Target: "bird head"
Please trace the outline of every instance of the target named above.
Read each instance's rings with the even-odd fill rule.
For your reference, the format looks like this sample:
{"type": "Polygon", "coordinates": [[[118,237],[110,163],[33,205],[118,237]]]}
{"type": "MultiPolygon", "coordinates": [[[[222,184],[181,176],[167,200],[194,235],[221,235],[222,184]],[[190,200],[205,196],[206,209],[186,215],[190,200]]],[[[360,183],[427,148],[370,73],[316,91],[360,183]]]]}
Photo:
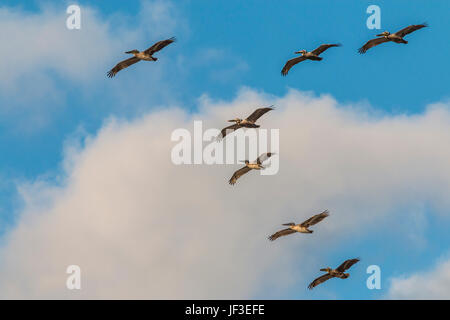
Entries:
{"type": "Polygon", "coordinates": [[[139,51],[135,49],[133,49],[133,50],[125,52],[127,54],[132,54],[139,53],[139,51]]]}
{"type": "Polygon", "coordinates": [[[385,31],[380,34],[375,35],[377,36],[386,36],[390,35],[390,32],[386,31],[385,31]]]}
{"type": "Polygon", "coordinates": [[[303,55],[307,53],[307,51],[305,50],[301,50],[294,53],[297,54],[302,54],[303,55]]]}

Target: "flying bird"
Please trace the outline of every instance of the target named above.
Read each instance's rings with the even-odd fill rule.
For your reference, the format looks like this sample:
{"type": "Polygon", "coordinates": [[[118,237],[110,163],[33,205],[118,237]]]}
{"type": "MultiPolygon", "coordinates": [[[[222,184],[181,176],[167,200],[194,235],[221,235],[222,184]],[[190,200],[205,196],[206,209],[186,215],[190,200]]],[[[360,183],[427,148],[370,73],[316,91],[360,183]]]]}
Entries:
{"type": "Polygon", "coordinates": [[[273,105],[271,105],[271,106],[263,108],[259,108],[255,110],[252,114],[245,119],[236,118],[231,120],[228,120],[228,122],[234,122],[234,124],[229,126],[222,129],[221,132],[218,137],[219,139],[223,139],[227,134],[232,132],[240,128],[258,128],[261,126],[254,123],[260,118],[260,117],[266,113],[271,110],[273,110],[273,105]]]}
{"type": "Polygon", "coordinates": [[[281,72],[282,76],[286,76],[291,68],[295,65],[305,60],[310,60],[319,61],[323,59],[323,58],[318,56],[326,50],[332,47],[338,47],[342,45],[340,44],[323,44],[314,50],[310,52],[309,52],[305,50],[301,50],[294,53],[296,54],[300,54],[302,55],[287,61],[281,72]]]}
{"type": "Polygon", "coordinates": [[[285,226],[289,226],[289,228],[284,229],[277,232],[272,235],[268,238],[269,240],[273,241],[280,237],[295,233],[297,232],[302,233],[313,233],[313,231],[308,229],[309,227],[318,223],[324,219],[329,216],[329,212],[330,211],[326,210],[321,213],[315,215],[300,224],[290,223],[282,224],[285,226]]]}
{"type": "Polygon", "coordinates": [[[147,61],[157,61],[158,58],[154,57],[153,58],[153,54],[159,51],[168,45],[174,42],[176,38],[172,37],[172,38],[165,40],[160,41],[154,44],[146,50],[140,52],[140,51],[135,49],[124,53],[128,54],[132,54],[134,56],[128,59],[127,59],[120,62],[106,74],[111,78],[115,76],[119,71],[128,67],[142,60],[147,61]]]}
{"type": "Polygon", "coordinates": [[[354,258],[356,259],[351,259],[347,260],[341,264],[338,268],[334,269],[328,267],[326,268],[320,269],[320,271],[323,271],[327,273],[317,278],[312,282],[308,285],[308,288],[311,289],[324,282],[334,277],[344,279],[348,278],[350,275],[349,273],[345,273],[345,271],[355,264],[361,260],[358,258],[354,258]]]}
{"type": "Polygon", "coordinates": [[[256,170],[260,170],[266,168],[262,166],[262,163],[271,157],[274,153],[268,152],[270,153],[265,153],[261,155],[257,158],[256,163],[250,163],[248,160],[242,161],[245,162],[245,166],[235,172],[229,181],[229,184],[234,185],[236,182],[240,177],[253,169],[256,170]]]}
{"type": "Polygon", "coordinates": [[[407,45],[408,41],[404,40],[403,37],[415,31],[428,26],[426,23],[416,25],[411,25],[392,34],[390,32],[386,31],[380,34],[376,34],[377,38],[370,40],[361,47],[358,51],[361,55],[362,54],[366,53],[369,49],[378,45],[382,43],[391,41],[397,43],[402,43],[407,45]]]}

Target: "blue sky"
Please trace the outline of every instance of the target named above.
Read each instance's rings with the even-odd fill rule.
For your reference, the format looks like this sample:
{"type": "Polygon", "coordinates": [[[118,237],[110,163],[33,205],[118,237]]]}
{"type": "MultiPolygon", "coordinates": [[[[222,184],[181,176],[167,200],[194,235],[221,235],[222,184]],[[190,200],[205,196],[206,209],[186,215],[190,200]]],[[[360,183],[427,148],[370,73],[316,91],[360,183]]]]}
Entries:
{"type": "MultiPolygon", "coordinates": [[[[129,119],[135,119],[152,110],[159,110],[165,105],[181,105],[190,112],[198,112],[199,97],[205,94],[216,100],[233,100],[242,88],[246,87],[275,96],[284,96],[291,88],[312,93],[317,96],[332,95],[341,105],[352,104],[372,108],[371,113],[377,115],[422,114],[428,104],[449,100],[450,68],[450,44],[447,33],[450,23],[447,17],[450,7],[448,0],[420,1],[334,1],[328,0],[306,1],[220,1],[192,0],[172,2],[177,25],[154,34],[150,28],[122,47],[119,35],[115,40],[118,51],[96,61],[95,67],[104,71],[90,74],[86,84],[75,76],[67,77],[63,72],[43,66],[40,70],[51,85],[52,93],[36,94],[27,81],[19,94],[4,94],[0,99],[0,153],[0,217],[4,226],[13,226],[23,205],[16,185],[43,177],[59,182],[66,142],[85,134],[94,135],[111,116],[129,119]],[[125,57],[124,51],[136,48],[142,50],[158,38],[176,36],[178,41],[158,54],[166,67],[147,80],[146,73],[152,67],[141,65],[122,72],[112,80],[105,76],[108,69],[125,57]],[[378,32],[366,28],[367,8],[371,3],[381,7],[381,29],[393,32],[411,24],[426,22],[431,26],[407,36],[408,45],[385,44],[371,50],[366,55],[359,55],[356,50],[378,32]],[[312,50],[323,43],[342,43],[343,47],[330,49],[323,54],[324,60],[319,63],[308,61],[294,67],[286,78],[279,73],[286,60],[294,57],[294,51],[302,49],[312,50]],[[127,96],[115,96],[122,86],[127,87],[127,96]],[[129,83],[137,80],[141,83],[135,87],[129,83]],[[22,99],[30,95],[31,101],[22,99]]],[[[373,225],[356,242],[350,235],[321,256],[337,266],[345,257],[359,256],[364,260],[353,269],[351,281],[342,284],[338,280],[330,281],[325,289],[309,293],[303,288],[282,293],[280,298],[325,298],[366,299],[383,297],[387,291],[369,291],[365,286],[365,268],[371,264],[383,264],[382,288],[388,288],[387,278],[428,268],[430,262],[446,255],[449,237],[444,219],[431,215],[434,209],[426,207],[423,211],[427,221],[422,236],[427,241],[421,246],[404,248],[408,240],[396,235],[394,227],[373,225]]],[[[88,7],[95,10],[98,19],[109,23],[109,34],[138,29],[133,25],[146,1],[78,1],[81,8],[88,7]]],[[[61,23],[65,21],[65,5],[56,5],[43,1],[23,1],[5,0],[0,7],[18,11],[25,15],[39,14],[48,6],[61,12],[61,23]]],[[[90,33],[88,21],[80,31],[67,31],[68,39],[78,32],[84,37],[90,33]]],[[[14,52],[9,52],[10,59],[15,60],[14,52]]]]}

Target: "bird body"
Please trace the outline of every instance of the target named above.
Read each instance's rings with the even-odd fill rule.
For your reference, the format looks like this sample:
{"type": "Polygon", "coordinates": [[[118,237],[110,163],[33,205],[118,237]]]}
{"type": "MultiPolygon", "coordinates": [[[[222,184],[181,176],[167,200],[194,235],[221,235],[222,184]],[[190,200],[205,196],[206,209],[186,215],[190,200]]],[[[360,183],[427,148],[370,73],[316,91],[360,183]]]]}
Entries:
{"type": "Polygon", "coordinates": [[[392,33],[385,31],[380,34],[375,35],[380,38],[372,39],[365,43],[358,51],[361,55],[362,54],[366,53],[369,49],[374,47],[382,43],[388,42],[392,42],[406,44],[409,42],[403,39],[403,37],[415,31],[428,26],[426,23],[418,25],[411,25],[396,32],[392,33]]]}
{"type": "Polygon", "coordinates": [[[336,278],[345,279],[349,277],[350,275],[349,273],[345,273],[345,271],[355,264],[360,261],[359,257],[354,259],[349,259],[343,262],[338,268],[334,269],[328,267],[320,269],[320,271],[327,272],[321,276],[317,278],[308,285],[308,288],[311,289],[324,282],[332,278],[336,278]]]}
{"type": "Polygon", "coordinates": [[[153,57],[151,54],[147,53],[144,51],[132,50],[132,51],[125,52],[131,54],[132,54],[137,58],[141,60],[148,61],[157,61],[157,58],[153,57]]]}
{"type": "Polygon", "coordinates": [[[243,161],[245,162],[245,166],[242,168],[236,171],[230,179],[229,182],[230,185],[234,185],[239,178],[243,175],[252,170],[260,170],[265,168],[261,164],[276,153],[268,152],[270,153],[265,153],[259,156],[256,161],[255,163],[251,163],[247,160],[243,161]]]}
{"type": "Polygon", "coordinates": [[[251,169],[258,170],[265,168],[260,164],[258,163],[246,163],[246,166],[251,169]]]}
{"type": "Polygon", "coordinates": [[[244,119],[237,118],[229,120],[227,121],[230,122],[234,122],[234,124],[230,126],[226,127],[222,129],[220,135],[219,133],[218,139],[223,139],[227,134],[236,130],[240,128],[259,128],[260,126],[255,123],[260,117],[269,111],[273,110],[272,106],[269,107],[261,108],[256,109],[251,115],[244,119]]]}
{"type": "Polygon", "coordinates": [[[313,233],[313,231],[308,229],[307,227],[304,227],[300,225],[293,225],[295,226],[290,226],[289,228],[297,232],[302,233],[313,233]]]}
{"type": "Polygon", "coordinates": [[[323,59],[323,58],[318,56],[326,50],[332,47],[338,47],[342,45],[338,44],[323,44],[314,50],[310,52],[306,50],[301,50],[294,53],[297,54],[301,54],[301,56],[288,60],[283,68],[281,72],[283,76],[286,76],[291,68],[298,63],[307,60],[319,61],[323,59]]]}
{"type": "Polygon", "coordinates": [[[127,54],[132,54],[134,57],[127,59],[120,62],[113,68],[107,73],[107,76],[111,78],[115,76],[119,71],[128,67],[142,60],[145,61],[155,61],[159,60],[155,57],[153,57],[153,54],[159,51],[166,46],[174,42],[176,38],[172,38],[165,40],[160,41],[156,43],[144,51],[140,51],[135,49],[125,52],[127,54]]]}
{"type": "Polygon", "coordinates": [[[309,233],[307,234],[313,233],[313,231],[309,229],[309,227],[318,223],[324,219],[329,216],[329,212],[330,211],[326,210],[322,212],[311,217],[303,222],[299,224],[296,224],[292,222],[290,223],[283,224],[284,226],[288,226],[288,228],[279,231],[275,233],[268,238],[269,240],[273,241],[279,238],[280,237],[284,236],[298,232],[299,233],[309,233]]]}

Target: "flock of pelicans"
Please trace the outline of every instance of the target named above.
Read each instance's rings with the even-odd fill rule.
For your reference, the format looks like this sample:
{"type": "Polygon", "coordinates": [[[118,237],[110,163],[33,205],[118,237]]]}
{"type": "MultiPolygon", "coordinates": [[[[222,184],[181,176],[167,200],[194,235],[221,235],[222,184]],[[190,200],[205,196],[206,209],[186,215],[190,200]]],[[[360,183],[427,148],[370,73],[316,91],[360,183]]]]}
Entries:
{"type": "MultiPolygon", "coordinates": [[[[170,39],[159,41],[146,50],[140,51],[135,49],[124,53],[134,55],[131,58],[121,61],[108,72],[107,76],[111,78],[115,76],[119,71],[128,67],[142,60],[147,61],[157,61],[157,58],[152,55],[175,41],[175,37],[170,39]]],[[[402,38],[407,35],[422,28],[427,27],[427,23],[416,25],[411,25],[394,33],[390,33],[387,31],[377,35],[377,38],[369,40],[357,51],[362,55],[370,49],[382,43],[389,42],[407,44],[408,42],[402,38]]],[[[283,224],[286,228],[275,233],[268,238],[271,242],[281,237],[296,233],[314,233],[309,228],[329,216],[328,209],[320,213],[315,215],[300,224],[291,223],[283,224]]],[[[248,117],[244,119],[237,118],[227,121],[235,123],[222,129],[218,138],[223,139],[228,134],[240,128],[259,128],[256,122],[261,116],[274,109],[271,107],[260,108],[256,110],[248,117]]],[[[294,53],[301,56],[288,60],[282,69],[281,74],[285,77],[291,68],[295,65],[303,61],[308,60],[319,61],[324,58],[318,56],[331,47],[339,47],[341,44],[324,44],[310,52],[303,50],[298,51],[294,53]]],[[[307,287],[311,289],[324,282],[332,278],[336,278],[345,279],[349,277],[349,273],[344,272],[360,260],[356,258],[344,261],[340,266],[335,269],[329,267],[320,269],[324,274],[313,281],[307,287]]],[[[245,166],[235,172],[229,180],[230,185],[234,185],[241,176],[252,170],[259,170],[264,169],[262,163],[270,158],[275,153],[270,152],[260,155],[254,164],[245,159],[245,166]]]]}

